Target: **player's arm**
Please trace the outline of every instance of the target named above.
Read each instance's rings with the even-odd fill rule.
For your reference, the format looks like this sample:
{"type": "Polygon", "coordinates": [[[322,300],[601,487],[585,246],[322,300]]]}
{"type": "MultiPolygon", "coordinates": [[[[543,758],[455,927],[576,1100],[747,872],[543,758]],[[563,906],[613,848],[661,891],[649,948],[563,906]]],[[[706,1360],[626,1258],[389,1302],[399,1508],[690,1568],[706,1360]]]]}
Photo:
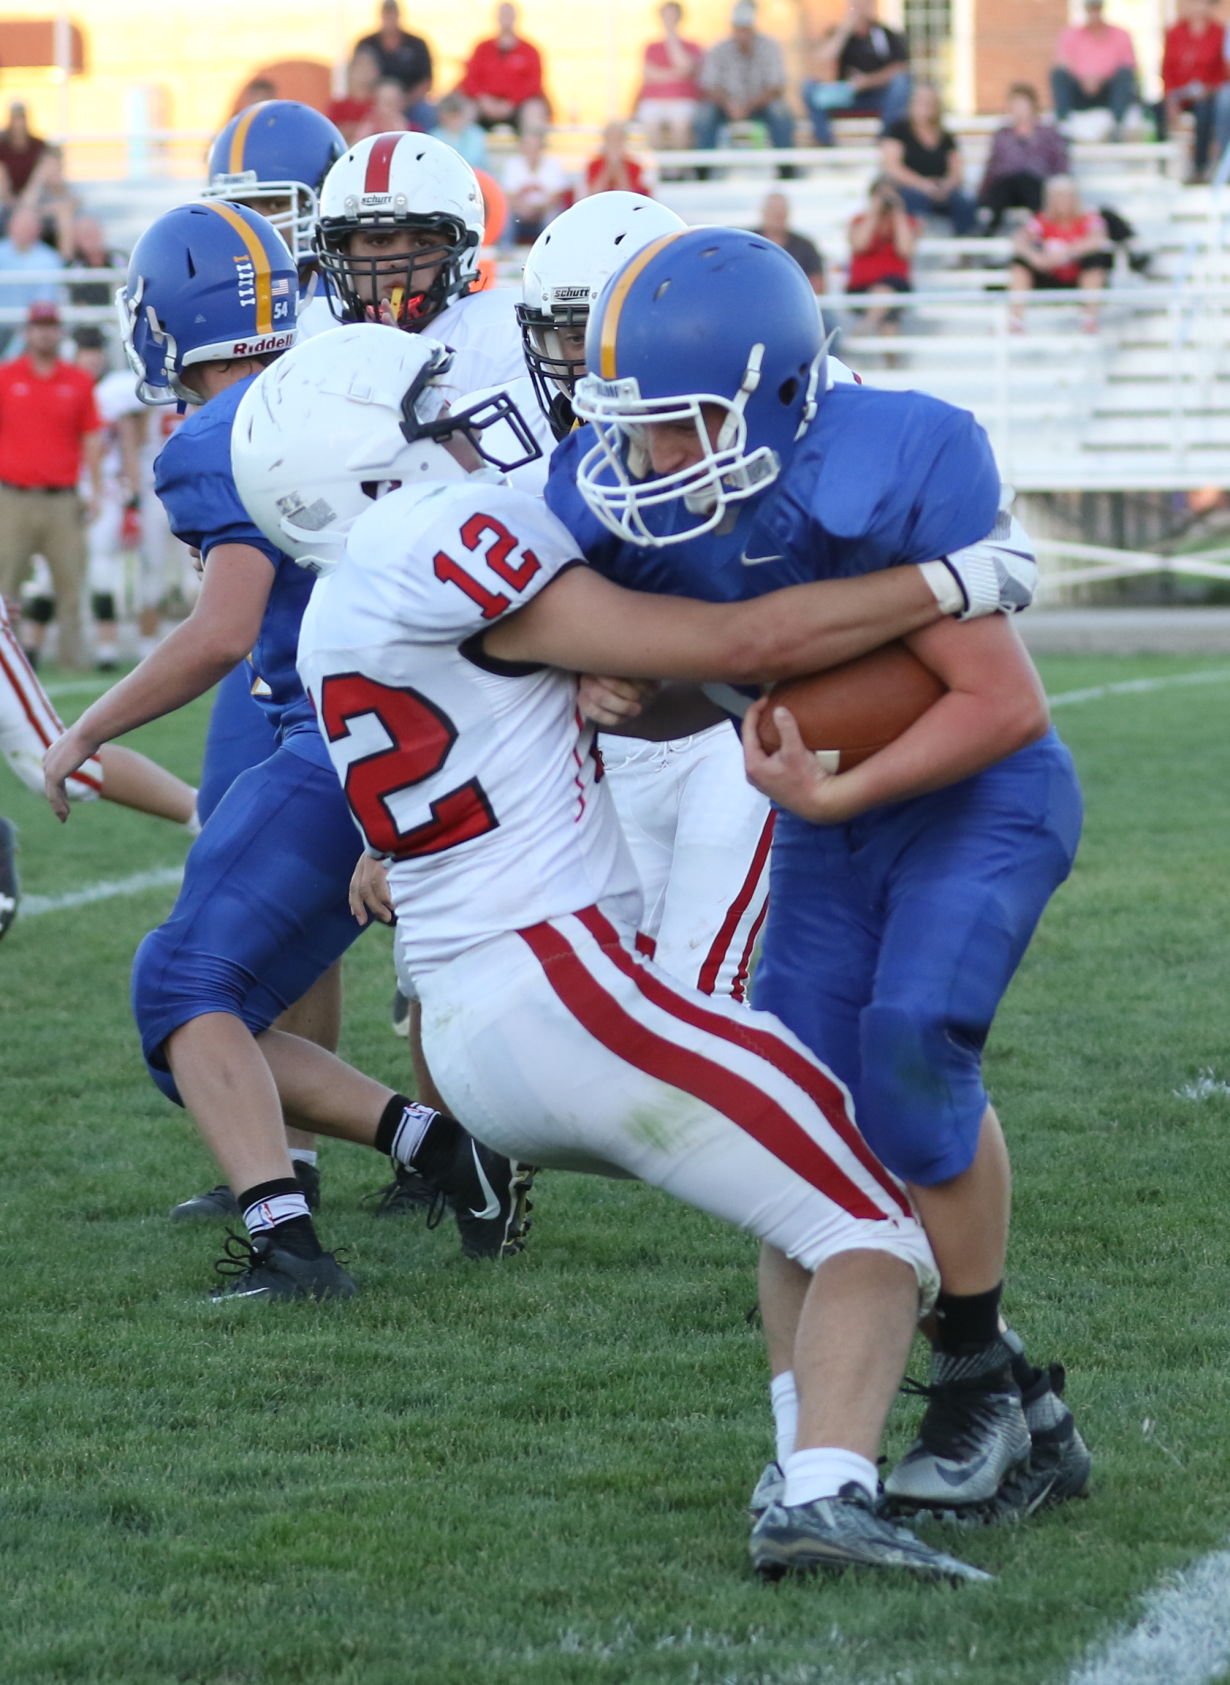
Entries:
{"type": "Polygon", "coordinates": [[[177,709],[209,690],[250,651],[258,637],[274,576],[270,560],[255,547],[237,542],[215,545],[208,553],[201,592],[190,616],[174,629],[138,667],[101,697],[50,747],[44,760],[45,791],[55,814],[63,821],[69,814],[64,781],[105,743],[177,709]]]}
{"type": "Polygon", "coordinates": [[[847,773],[826,774],[803,744],[792,717],[783,709],[773,715],[782,735],[781,749],[768,756],[760,746],[756,727],[771,698],[757,703],[745,718],[743,732],[745,762],[750,782],[781,805],[816,823],[844,823],[874,806],[927,793],[970,777],[1039,738],[1049,726],[1049,712],[1041,682],[1010,620],[995,616],[965,626],[947,621],[906,637],[910,649],[947,687],[946,693],[896,740],[847,773]]]}
{"type": "MultiPolygon", "coordinates": [[[[712,679],[751,686],[811,672],[848,660],[885,642],[934,624],[945,612],[954,612],[952,597],[942,607],[929,578],[940,578],[916,567],[896,568],[860,578],[797,585],[732,605],[626,591],[586,567],[574,567],[561,574],[528,605],[484,634],[485,651],[503,662],[548,664],[574,671],[698,682],[712,679]]],[[[942,563],[939,571],[960,600],[961,592],[942,563]]]]}

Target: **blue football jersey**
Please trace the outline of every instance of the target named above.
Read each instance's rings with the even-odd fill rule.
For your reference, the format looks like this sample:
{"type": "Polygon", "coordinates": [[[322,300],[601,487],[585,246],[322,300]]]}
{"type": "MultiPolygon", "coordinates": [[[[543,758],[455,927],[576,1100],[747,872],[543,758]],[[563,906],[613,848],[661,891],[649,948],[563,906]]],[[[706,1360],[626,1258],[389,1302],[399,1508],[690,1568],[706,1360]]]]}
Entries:
{"type": "MultiPolygon", "coordinates": [[[[625,587],[724,601],[741,600],[796,583],[860,575],[895,566],[932,560],[986,536],[994,526],[1000,493],[1000,478],[986,434],[970,413],[923,394],[840,384],[828,391],[784,473],[764,492],[741,507],[730,525],[665,548],[635,547],[610,533],[584,503],[575,483],[576,463],[595,441],[589,425],[568,436],[553,454],[546,494],[548,505],[572,532],[590,563],[625,587]]],[[[645,512],[652,529],[667,534],[694,520],[679,502],[645,512]]]]}
{"type": "Polygon", "coordinates": [[[252,672],[253,694],[267,712],[280,740],[309,732],[318,737],[316,721],[295,667],[300,624],[315,578],[270,543],[250,519],[238,495],[231,468],[230,443],[235,412],[253,376],[232,385],[189,414],[172,435],[155,462],[155,489],[177,538],[199,549],[206,562],[213,547],[232,542],[251,546],[267,558],[275,574],[258,639],[248,659],[252,672]]]}

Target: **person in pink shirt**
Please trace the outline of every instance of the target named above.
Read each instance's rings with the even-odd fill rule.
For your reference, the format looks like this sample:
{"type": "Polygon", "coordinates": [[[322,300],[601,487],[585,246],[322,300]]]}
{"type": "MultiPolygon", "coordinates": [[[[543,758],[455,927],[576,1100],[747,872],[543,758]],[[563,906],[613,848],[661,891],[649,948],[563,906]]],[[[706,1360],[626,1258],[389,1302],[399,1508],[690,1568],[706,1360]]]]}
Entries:
{"type": "Polygon", "coordinates": [[[1085,24],[1069,26],[1059,36],[1056,51],[1056,61],[1051,73],[1051,89],[1057,121],[1062,123],[1074,112],[1098,108],[1111,111],[1117,135],[1131,106],[1138,101],[1135,50],[1127,30],[1107,23],[1103,15],[1103,0],[1085,0],[1085,24]]]}
{"type": "Polygon", "coordinates": [[[701,96],[699,76],[704,49],[679,35],[684,10],[677,0],[667,0],[660,10],[664,38],[647,44],[643,53],[642,85],[638,96],[637,117],[652,148],[688,148],[692,142],[692,121],[701,96]]]}

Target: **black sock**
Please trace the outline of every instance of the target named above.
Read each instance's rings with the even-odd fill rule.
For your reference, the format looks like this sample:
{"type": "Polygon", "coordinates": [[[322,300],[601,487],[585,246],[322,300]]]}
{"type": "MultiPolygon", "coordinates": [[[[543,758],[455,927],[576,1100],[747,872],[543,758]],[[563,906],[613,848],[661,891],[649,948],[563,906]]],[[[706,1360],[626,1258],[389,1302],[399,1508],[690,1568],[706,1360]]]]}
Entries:
{"type": "Polygon", "coordinates": [[[1003,1283],[981,1294],[955,1295],[941,1291],[936,1301],[935,1314],[937,1326],[936,1345],[940,1351],[954,1355],[964,1354],[972,1347],[985,1346],[997,1339],[999,1334],[999,1308],[1003,1283]]]}
{"type": "Polygon", "coordinates": [[[375,1144],[377,1149],[390,1155],[396,1164],[412,1168],[434,1186],[439,1186],[441,1177],[447,1181],[459,1147],[469,1137],[461,1125],[449,1115],[409,1100],[401,1095],[395,1095],[386,1105],[377,1129],[375,1144]]]}
{"type": "Polygon", "coordinates": [[[275,1238],[277,1244],[298,1255],[307,1258],[321,1256],[322,1250],[310,1216],[302,1184],[293,1177],[278,1178],[256,1185],[238,1194],[237,1201],[251,1236],[255,1239],[262,1235],[275,1238]]]}
{"type": "Polygon", "coordinates": [[[1011,1367],[1013,1378],[1023,1396],[1033,1388],[1044,1372],[1032,1364],[1023,1350],[1012,1352],[1011,1367]]]}

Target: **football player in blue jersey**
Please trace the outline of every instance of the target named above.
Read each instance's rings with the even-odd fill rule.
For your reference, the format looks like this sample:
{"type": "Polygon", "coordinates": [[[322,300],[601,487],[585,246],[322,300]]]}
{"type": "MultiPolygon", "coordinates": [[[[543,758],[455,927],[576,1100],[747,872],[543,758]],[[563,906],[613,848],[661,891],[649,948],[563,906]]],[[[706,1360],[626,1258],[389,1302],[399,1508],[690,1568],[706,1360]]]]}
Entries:
{"type": "MultiPolygon", "coordinates": [[[[770,757],[758,748],[753,708],[745,738],[749,775],[781,808],[773,851],[769,913],[753,1004],[777,1014],[852,1087],[862,1130],[879,1157],[909,1185],[942,1270],[928,1402],[918,1438],[886,1483],[898,1510],[1011,1514],[1085,1490],[1090,1460],[1052,1376],[1033,1367],[999,1315],[1010,1205],[1008,1151],[981,1077],[981,1054],[995,1012],[1049,898],[1071,868],[1081,826],[1081,797],[1069,754],[1050,727],[1042,689],[1009,619],[994,615],[965,625],[948,619],[906,640],[948,691],[904,736],[854,770],[826,778],[785,716],[782,748],[770,757]]],[[[719,600],[743,599],[807,579],[846,577],[961,554],[969,572],[1008,580],[1029,559],[1028,540],[1001,506],[1000,480],[985,434],[969,414],[922,394],[825,385],[823,327],[803,272],[770,242],[734,230],[704,229],[663,237],[613,276],[588,321],[586,376],[573,401],[586,426],[563,442],[553,457],[547,499],[593,562],[622,584],[719,600]]],[[[791,1530],[772,1465],[755,1502],[766,1538],[791,1530]]],[[[794,1392],[786,1349],[775,1362],[774,1405],[788,1442],[794,1392]]]]}
{"type": "Polygon", "coordinates": [[[118,301],[126,345],[143,400],[193,406],[156,464],[157,488],[176,534],[202,552],[204,584],[193,612],[137,669],[92,705],[48,752],[44,769],[49,800],[60,818],[68,817],[64,780],[103,743],[204,693],[249,652],[258,695],[273,720],[277,743],[273,756],[234,779],[187,859],[184,885],[169,919],[141,943],[133,971],[133,1004],[148,1068],[161,1091],[188,1107],[233,1191],[253,1241],[233,1247],[235,1274],[223,1295],[263,1298],[349,1296],[355,1284],[317,1238],[305,1194],[287,1155],[283,1111],[320,1126],[322,1104],[334,1133],[399,1153],[454,1205],[465,1251],[495,1257],[520,1246],[526,1185],[521,1169],[473,1144],[458,1125],[312,1050],[334,1076],[305,1083],[296,1051],[307,1044],[270,1027],[346,949],[359,931],[348,910],[348,887],[358,850],[356,834],[294,665],[299,626],[314,580],[254,527],[236,493],[230,462],[231,423],[247,385],[295,339],[298,276],[289,249],[265,219],[244,207],[213,201],[179,207],[157,220],[136,245],[118,301]]]}
{"type": "MultiPolygon", "coordinates": [[[[264,216],[284,237],[299,272],[297,337],[335,325],[316,276],[312,236],[320,188],[330,167],[347,149],[340,131],[320,113],[297,101],[269,100],[247,108],[226,123],[210,147],[204,199],[242,204],[264,216]]],[[[271,756],[277,745],[272,715],[252,694],[254,675],[246,659],[219,683],[209,718],[197,807],[203,823],[239,773],[271,756]]],[[[279,1026],[336,1050],[341,1022],[341,976],[334,966],[279,1021],[279,1026]]],[[[226,1218],[238,1212],[232,1190],[224,1182],[181,1201],[169,1213],[175,1221],[226,1218]]],[[[316,1137],[293,1127],[287,1132],[291,1157],[312,1209],[320,1204],[320,1177],[316,1137]]]]}

